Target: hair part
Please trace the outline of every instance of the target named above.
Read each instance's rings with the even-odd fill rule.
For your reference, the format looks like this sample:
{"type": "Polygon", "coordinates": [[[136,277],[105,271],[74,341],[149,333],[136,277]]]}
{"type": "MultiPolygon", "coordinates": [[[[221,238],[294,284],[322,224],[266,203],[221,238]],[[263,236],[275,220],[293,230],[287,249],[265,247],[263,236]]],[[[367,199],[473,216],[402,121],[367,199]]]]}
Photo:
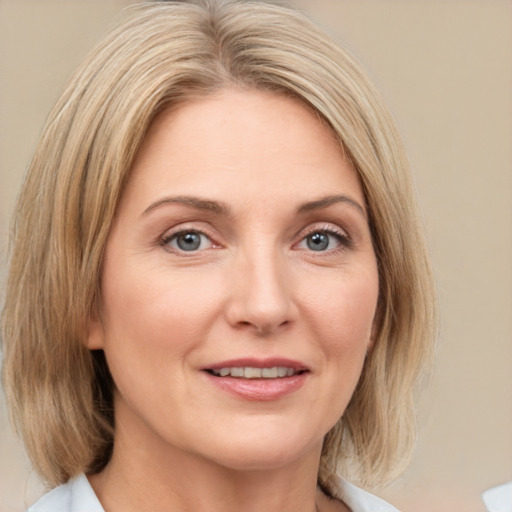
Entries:
{"type": "Polygon", "coordinates": [[[435,303],[431,272],[404,149],[391,117],[377,91],[351,54],[297,11],[276,3],[256,1],[199,0],[191,2],[153,2],[130,7],[124,20],[91,53],[71,79],[49,117],[22,188],[12,226],[12,248],[2,324],[4,358],[3,379],[12,416],[37,472],[53,487],[82,472],[98,472],[110,459],[114,434],[113,383],[103,354],[85,349],[89,319],[100,312],[100,277],[104,251],[114,214],[134,159],[153,118],[165,109],[231,87],[266,90],[299,98],[329,124],[361,179],[367,202],[380,279],[379,326],[359,383],[345,414],[325,438],[318,481],[329,491],[333,474],[341,469],[371,486],[395,477],[407,464],[414,442],[414,390],[418,377],[431,355],[435,321],[435,303]]]}

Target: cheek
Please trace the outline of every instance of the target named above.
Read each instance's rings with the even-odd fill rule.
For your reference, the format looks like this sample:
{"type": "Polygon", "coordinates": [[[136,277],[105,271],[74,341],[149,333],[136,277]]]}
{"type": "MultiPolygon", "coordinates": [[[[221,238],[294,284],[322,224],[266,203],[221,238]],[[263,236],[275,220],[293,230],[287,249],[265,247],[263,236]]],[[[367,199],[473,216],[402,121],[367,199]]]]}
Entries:
{"type": "Polygon", "coordinates": [[[374,271],[336,278],[325,283],[324,290],[320,290],[315,294],[310,294],[309,301],[311,314],[316,327],[324,340],[329,340],[329,347],[334,353],[359,352],[363,349],[365,353],[372,334],[378,299],[378,278],[376,269],[374,271]]]}
{"type": "Polygon", "coordinates": [[[350,275],[346,274],[325,284],[324,293],[311,294],[310,299],[314,303],[310,309],[310,324],[319,348],[323,354],[325,373],[326,400],[332,413],[330,427],[334,424],[343,413],[347,406],[360,378],[367,352],[370,346],[379,291],[377,270],[369,266],[369,271],[356,273],[350,275]]]}
{"type": "Polygon", "coordinates": [[[174,389],[176,394],[166,398],[176,406],[180,400],[193,403],[194,397],[190,394],[185,377],[192,360],[190,356],[198,349],[207,337],[216,316],[216,306],[220,302],[213,290],[217,289],[214,276],[204,276],[200,279],[192,273],[171,272],[165,267],[137,272],[132,270],[138,267],[134,265],[127,269],[119,265],[111,268],[104,275],[109,277],[103,282],[103,306],[104,349],[108,364],[119,394],[131,409],[151,417],[153,410],[161,410],[162,389],[174,389]]]}
{"type": "Polygon", "coordinates": [[[103,285],[104,307],[104,321],[107,343],[122,344],[125,348],[130,347],[144,358],[148,358],[148,347],[153,351],[166,350],[171,345],[177,357],[192,348],[197,340],[202,338],[214,318],[216,307],[219,302],[217,279],[214,275],[203,275],[200,280],[193,272],[172,272],[165,266],[140,272],[132,271],[138,266],[132,265],[130,269],[112,268],[105,275],[110,276],[103,285]]]}
{"type": "Polygon", "coordinates": [[[319,316],[316,328],[322,339],[321,343],[328,371],[330,385],[327,398],[333,410],[333,414],[331,420],[332,426],[343,414],[350,401],[361,375],[368,350],[370,349],[378,297],[378,279],[375,273],[364,279],[345,280],[343,285],[332,286],[329,300],[324,297],[323,306],[324,314],[319,316]]]}

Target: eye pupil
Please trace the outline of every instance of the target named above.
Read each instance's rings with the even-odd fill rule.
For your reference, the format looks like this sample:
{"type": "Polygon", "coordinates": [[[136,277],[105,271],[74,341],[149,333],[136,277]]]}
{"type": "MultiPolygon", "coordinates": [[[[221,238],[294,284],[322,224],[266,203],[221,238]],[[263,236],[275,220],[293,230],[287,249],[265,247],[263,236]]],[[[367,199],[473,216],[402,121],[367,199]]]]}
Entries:
{"type": "Polygon", "coordinates": [[[307,244],[308,248],[314,251],[322,251],[326,249],[329,245],[329,238],[327,234],[318,232],[312,234],[307,237],[307,244]]]}
{"type": "Polygon", "coordinates": [[[177,245],[181,250],[188,251],[192,251],[198,249],[201,243],[201,238],[199,234],[194,232],[189,232],[178,236],[176,240],[177,245]]]}

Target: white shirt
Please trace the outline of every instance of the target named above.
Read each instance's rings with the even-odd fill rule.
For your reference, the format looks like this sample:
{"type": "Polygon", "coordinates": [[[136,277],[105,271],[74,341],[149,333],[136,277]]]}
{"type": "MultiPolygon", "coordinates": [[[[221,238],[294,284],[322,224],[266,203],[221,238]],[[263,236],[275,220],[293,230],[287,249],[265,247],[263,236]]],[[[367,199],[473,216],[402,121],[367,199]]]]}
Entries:
{"type": "Polygon", "coordinates": [[[483,500],[489,512],[512,512],[512,480],[502,485],[489,489],[483,493],[483,500]]]}
{"type": "MultiPolygon", "coordinates": [[[[90,485],[86,476],[82,474],[76,478],[54,489],[44,496],[29,508],[27,512],[105,512],[90,485]]],[[[335,496],[343,501],[353,512],[398,512],[398,510],[383,500],[355,486],[340,478],[338,481],[338,491],[335,496]]]]}

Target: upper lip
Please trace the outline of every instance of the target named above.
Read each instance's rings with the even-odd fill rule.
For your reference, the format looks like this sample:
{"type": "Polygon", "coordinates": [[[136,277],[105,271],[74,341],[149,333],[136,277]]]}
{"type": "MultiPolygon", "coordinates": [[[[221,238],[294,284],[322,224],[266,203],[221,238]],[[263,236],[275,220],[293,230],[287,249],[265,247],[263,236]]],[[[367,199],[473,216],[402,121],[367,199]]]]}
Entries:
{"type": "Polygon", "coordinates": [[[282,367],[291,368],[297,371],[305,371],[309,370],[308,366],[298,361],[286,358],[277,357],[267,358],[255,358],[247,357],[245,358],[240,358],[222,361],[223,362],[217,362],[202,368],[204,370],[219,370],[223,368],[245,367],[260,368],[265,368],[282,367]]]}

